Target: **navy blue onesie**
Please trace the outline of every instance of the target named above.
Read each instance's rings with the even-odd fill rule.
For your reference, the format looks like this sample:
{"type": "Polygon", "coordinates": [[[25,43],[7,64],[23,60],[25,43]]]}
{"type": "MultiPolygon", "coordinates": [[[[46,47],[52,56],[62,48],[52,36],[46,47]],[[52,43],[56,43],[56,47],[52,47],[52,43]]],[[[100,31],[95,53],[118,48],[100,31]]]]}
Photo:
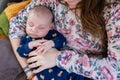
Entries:
{"type": "MultiPolygon", "coordinates": [[[[78,75],[74,73],[69,73],[65,70],[61,69],[56,66],[49,69],[46,69],[36,74],[36,75],[38,78],[38,80],[84,80],[83,78],[85,77],[78,75]]],[[[50,30],[46,36],[45,35],[44,39],[51,40],[53,41],[55,45],[54,48],[60,49],[61,48],[66,44],[66,39],[62,34],[55,30],[50,30]]],[[[28,56],[26,56],[30,53],[29,52],[34,50],[33,48],[32,50],[28,47],[28,43],[32,41],[33,40],[37,40],[42,38],[39,38],[33,39],[27,35],[26,35],[22,37],[21,40],[20,45],[17,49],[17,51],[21,57],[28,58],[28,56]]]]}

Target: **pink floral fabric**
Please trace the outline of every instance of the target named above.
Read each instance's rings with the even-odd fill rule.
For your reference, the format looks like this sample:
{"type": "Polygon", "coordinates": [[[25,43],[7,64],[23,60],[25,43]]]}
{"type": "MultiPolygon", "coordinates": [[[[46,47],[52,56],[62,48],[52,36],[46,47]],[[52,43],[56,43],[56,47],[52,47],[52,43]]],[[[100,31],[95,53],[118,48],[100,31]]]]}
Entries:
{"type": "Polygon", "coordinates": [[[25,26],[27,17],[27,13],[28,13],[30,9],[37,5],[44,5],[50,8],[52,11],[54,15],[55,25],[56,26],[55,28],[64,35],[67,39],[67,45],[70,49],[61,50],[57,57],[56,62],[57,66],[67,70],[69,72],[74,72],[78,74],[83,75],[90,78],[97,80],[119,80],[120,78],[120,4],[113,4],[110,6],[106,6],[103,12],[104,12],[104,16],[106,23],[106,28],[108,39],[108,53],[107,51],[108,57],[106,58],[101,58],[102,48],[99,37],[98,39],[97,37],[94,42],[93,39],[89,32],[83,32],[82,29],[81,23],[78,23],[75,16],[72,11],[68,10],[67,6],[61,4],[56,0],[32,0],[32,1],[25,9],[18,13],[18,14],[16,17],[12,18],[10,22],[9,35],[12,38],[21,38],[25,33],[25,26]],[[92,55],[87,55],[90,54],[92,55]]]}

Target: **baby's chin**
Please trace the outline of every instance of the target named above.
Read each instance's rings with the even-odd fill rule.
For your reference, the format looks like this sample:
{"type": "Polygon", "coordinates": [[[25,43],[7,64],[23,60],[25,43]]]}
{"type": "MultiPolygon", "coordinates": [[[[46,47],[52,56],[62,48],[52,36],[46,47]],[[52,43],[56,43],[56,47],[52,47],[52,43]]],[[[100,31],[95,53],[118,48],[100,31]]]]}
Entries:
{"type": "Polygon", "coordinates": [[[32,38],[42,38],[42,36],[32,35],[29,36],[32,38]]]}

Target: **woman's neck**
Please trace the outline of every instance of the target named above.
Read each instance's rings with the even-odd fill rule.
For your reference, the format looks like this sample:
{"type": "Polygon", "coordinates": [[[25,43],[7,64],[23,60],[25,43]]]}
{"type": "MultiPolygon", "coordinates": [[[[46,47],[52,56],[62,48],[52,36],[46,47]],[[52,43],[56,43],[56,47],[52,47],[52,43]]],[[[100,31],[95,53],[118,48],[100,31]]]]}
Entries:
{"type": "Polygon", "coordinates": [[[77,5],[79,1],[75,1],[71,2],[67,2],[67,3],[69,7],[69,8],[73,9],[71,8],[76,8],[77,5]]]}
{"type": "Polygon", "coordinates": [[[68,4],[70,9],[72,9],[76,8],[77,4],[71,4],[73,3],[69,4],[68,4]]]}

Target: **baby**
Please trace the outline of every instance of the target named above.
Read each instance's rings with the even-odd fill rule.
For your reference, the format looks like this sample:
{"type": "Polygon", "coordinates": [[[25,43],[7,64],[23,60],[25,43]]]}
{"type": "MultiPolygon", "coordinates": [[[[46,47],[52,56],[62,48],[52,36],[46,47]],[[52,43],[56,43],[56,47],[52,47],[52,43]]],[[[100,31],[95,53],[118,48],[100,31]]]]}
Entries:
{"type": "MultiPolygon", "coordinates": [[[[28,55],[30,52],[31,51],[35,50],[35,49],[39,50],[40,49],[44,53],[50,49],[51,48],[55,48],[59,49],[66,45],[66,39],[62,34],[57,31],[53,29],[53,16],[51,11],[47,8],[43,6],[37,6],[30,10],[30,11],[28,15],[28,17],[26,25],[26,31],[27,35],[23,36],[21,40],[20,45],[17,50],[17,51],[21,57],[28,58],[29,58],[28,55]],[[43,39],[42,41],[44,42],[41,42],[40,40],[43,39]]],[[[39,80],[53,80],[51,79],[58,80],[67,80],[69,79],[69,75],[71,76],[73,75],[71,75],[66,71],[61,69],[56,66],[54,67],[49,69],[43,70],[43,71],[36,74],[36,75],[38,79],[39,80]]],[[[78,80],[80,79],[75,79],[78,80]]]]}

